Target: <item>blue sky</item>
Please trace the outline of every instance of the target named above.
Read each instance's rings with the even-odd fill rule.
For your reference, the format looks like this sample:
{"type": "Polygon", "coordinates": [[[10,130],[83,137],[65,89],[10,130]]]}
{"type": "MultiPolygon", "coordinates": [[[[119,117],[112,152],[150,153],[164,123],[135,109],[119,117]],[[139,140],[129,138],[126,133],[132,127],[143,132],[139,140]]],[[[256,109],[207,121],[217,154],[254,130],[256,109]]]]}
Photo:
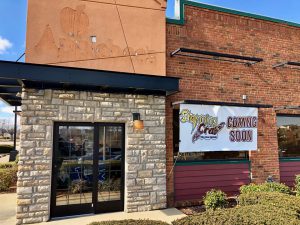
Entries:
{"type": "MultiPolygon", "coordinates": [[[[0,0],[0,60],[16,61],[21,54],[25,52],[25,44],[26,22],[27,0],[0,0]]],[[[3,122],[5,122],[6,126],[13,126],[14,116],[12,112],[14,108],[8,106],[4,103],[0,101],[0,129],[2,126],[3,122]]]]}
{"type": "MultiPolygon", "coordinates": [[[[223,7],[237,10],[262,15],[285,20],[293,22],[300,23],[300,15],[299,11],[300,7],[300,1],[298,0],[247,0],[249,1],[243,0],[192,0],[194,1],[212,5],[220,6],[223,7]]],[[[172,18],[174,10],[173,6],[174,4],[174,0],[168,0],[168,5],[167,16],[172,18]]]]}
{"type": "MultiPolygon", "coordinates": [[[[20,55],[24,54],[25,48],[26,22],[27,0],[0,0],[0,60],[16,61],[20,55]]],[[[199,2],[247,12],[268,16],[293,22],[300,23],[300,15],[299,11],[300,7],[300,0],[253,0],[249,1],[241,0],[199,0],[199,2]]],[[[0,102],[0,123],[4,118],[11,123],[13,116],[11,107],[7,107],[4,103],[0,102]]],[[[172,17],[174,14],[174,0],[168,0],[167,17],[172,17]]],[[[24,62],[24,59],[20,60],[24,62]]]]}

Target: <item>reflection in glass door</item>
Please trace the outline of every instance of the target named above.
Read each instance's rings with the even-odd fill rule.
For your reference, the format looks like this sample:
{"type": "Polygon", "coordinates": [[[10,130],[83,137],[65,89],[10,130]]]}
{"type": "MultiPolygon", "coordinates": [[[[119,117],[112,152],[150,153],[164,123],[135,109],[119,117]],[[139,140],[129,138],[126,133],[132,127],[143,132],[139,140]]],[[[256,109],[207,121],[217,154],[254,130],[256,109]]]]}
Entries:
{"type": "Polygon", "coordinates": [[[71,208],[79,205],[88,212],[90,212],[91,208],[93,189],[93,162],[94,140],[94,128],[91,126],[59,126],[56,130],[55,150],[54,166],[53,170],[55,178],[53,180],[55,188],[55,204],[58,210],[54,213],[58,216],[65,213],[65,211],[74,210],[74,215],[81,209],[78,207],[71,208]]]}
{"type": "Polygon", "coordinates": [[[59,123],[55,124],[54,143],[53,169],[52,186],[51,217],[55,217],[91,213],[96,213],[118,211],[122,211],[124,203],[124,180],[123,176],[124,166],[124,125],[116,124],[102,124],[98,123],[94,124],[84,123],[59,123]]]}
{"type": "Polygon", "coordinates": [[[99,166],[98,189],[98,202],[115,201],[121,200],[122,174],[122,162],[123,130],[121,126],[101,126],[99,129],[99,166]]]}

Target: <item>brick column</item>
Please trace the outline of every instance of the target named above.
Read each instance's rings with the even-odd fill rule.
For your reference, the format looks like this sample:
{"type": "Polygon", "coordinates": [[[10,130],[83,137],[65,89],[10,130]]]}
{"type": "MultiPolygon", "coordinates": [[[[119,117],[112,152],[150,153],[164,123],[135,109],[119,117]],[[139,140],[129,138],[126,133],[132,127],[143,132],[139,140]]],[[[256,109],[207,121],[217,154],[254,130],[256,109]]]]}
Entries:
{"type": "Polygon", "coordinates": [[[252,182],[256,183],[260,183],[265,182],[268,176],[273,176],[274,180],[279,181],[279,167],[278,146],[277,135],[276,114],[273,109],[259,109],[259,113],[258,136],[258,151],[250,152],[251,167],[252,175],[252,182]]]}

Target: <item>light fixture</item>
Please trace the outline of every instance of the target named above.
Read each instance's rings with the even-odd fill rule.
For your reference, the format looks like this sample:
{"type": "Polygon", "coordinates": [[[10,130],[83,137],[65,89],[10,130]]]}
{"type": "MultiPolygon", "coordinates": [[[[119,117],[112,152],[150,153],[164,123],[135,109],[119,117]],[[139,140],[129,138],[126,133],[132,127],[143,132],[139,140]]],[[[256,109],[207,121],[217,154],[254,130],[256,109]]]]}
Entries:
{"type": "Polygon", "coordinates": [[[139,130],[145,129],[144,128],[144,124],[143,120],[140,119],[140,113],[134,113],[132,114],[133,116],[133,125],[134,129],[139,130]]]}

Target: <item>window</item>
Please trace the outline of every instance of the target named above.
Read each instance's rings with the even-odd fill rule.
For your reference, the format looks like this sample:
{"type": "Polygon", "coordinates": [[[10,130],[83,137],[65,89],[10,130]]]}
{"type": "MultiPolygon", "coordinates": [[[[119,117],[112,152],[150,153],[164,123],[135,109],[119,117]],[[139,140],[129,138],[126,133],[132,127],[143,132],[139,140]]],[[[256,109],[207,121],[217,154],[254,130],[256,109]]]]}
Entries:
{"type": "Polygon", "coordinates": [[[279,157],[285,158],[290,157],[300,157],[300,115],[278,115],[277,118],[277,126],[278,128],[277,133],[278,137],[279,153],[279,157]]]}
{"type": "Polygon", "coordinates": [[[233,151],[205,152],[198,152],[184,153],[178,154],[179,150],[179,110],[174,108],[173,113],[173,147],[174,159],[178,158],[177,159],[177,161],[192,161],[213,160],[244,160],[248,159],[248,151],[233,151]]]}

